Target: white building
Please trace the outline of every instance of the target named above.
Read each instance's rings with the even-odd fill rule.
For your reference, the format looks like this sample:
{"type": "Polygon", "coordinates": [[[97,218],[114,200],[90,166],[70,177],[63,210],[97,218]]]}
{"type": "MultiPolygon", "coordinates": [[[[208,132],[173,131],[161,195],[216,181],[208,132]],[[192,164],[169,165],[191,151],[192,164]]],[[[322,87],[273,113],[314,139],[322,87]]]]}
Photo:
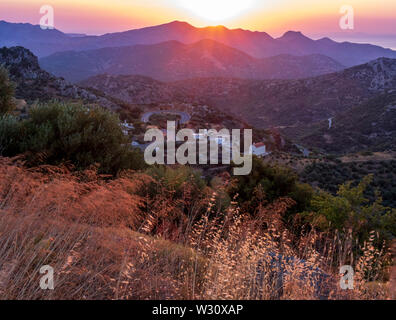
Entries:
{"type": "Polygon", "coordinates": [[[252,145],[251,149],[251,153],[259,157],[263,157],[270,154],[266,151],[266,147],[264,143],[263,142],[259,142],[252,145]]]}
{"type": "Polygon", "coordinates": [[[126,120],[122,123],[121,124],[122,130],[124,135],[129,135],[129,131],[133,129],[134,129],[134,128],[133,124],[127,123],[126,120]]]}
{"type": "Polygon", "coordinates": [[[208,136],[208,131],[207,129],[203,129],[200,133],[194,133],[193,135],[194,139],[198,140],[201,139],[206,139],[208,136]]]}
{"type": "Polygon", "coordinates": [[[134,129],[134,128],[133,124],[127,123],[126,119],[122,124],[122,125],[124,128],[129,130],[134,129]]]}

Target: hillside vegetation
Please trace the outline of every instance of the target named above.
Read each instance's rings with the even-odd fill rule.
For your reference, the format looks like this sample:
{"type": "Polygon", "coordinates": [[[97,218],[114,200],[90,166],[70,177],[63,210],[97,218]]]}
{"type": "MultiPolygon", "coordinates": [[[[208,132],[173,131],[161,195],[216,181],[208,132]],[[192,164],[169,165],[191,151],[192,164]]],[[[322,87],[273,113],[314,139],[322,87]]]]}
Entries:
{"type": "Polygon", "coordinates": [[[180,171],[166,170],[162,178],[155,175],[127,172],[113,180],[105,180],[92,170],[74,173],[63,167],[43,166],[27,169],[20,161],[2,158],[0,162],[0,266],[0,285],[1,297],[7,299],[316,299],[321,298],[382,299],[389,295],[386,279],[387,254],[377,247],[375,233],[370,233],[369,241],[357,251],[353,245],[354,233],[322,233],[311,229],[294,236],[283,220],[284,212],[294,203],[292,199],[281,198],[269,204],[260,203],[253,217],[240,209],[234,199],[225,206],[223,188],[216,187],[216,191],[191,179],[189,174],[181,176],[180,171]],[[346,263],[355,265],[355,290],[347,294],[338,289],[337,266],[346,263]],[[51,265],[55,270],[55,291],[39,290],[39,270],[42,265],[51,265]],[[381,282],[373,286],[373,280],[381,282]],[[350,260],[353,251],[354,261],[350,260]]]}
{"type": "MultiPolygon", "coordinates": [[[[186,102],[211,105],[225,112],[234,114],[256,127],[265,129],[274,127],[287,128],[304,128],[317,122],[326,121],[340,113],[346,112],[396,87],[396,59],[380,58],[363,65],[353,67],[334,73],[304,79],[290,80],[259,80],[213,77],[209,78],[198,78],[166,83],[139,76],[124,76],[100,75],[89,78],[81,83],[84,87],[98,89],[111,96],[115,96],[131,103],[140,103],[144,99],[145,103],[156,102],[186,102]]],[[[295,138],[292,130],[289,138],[295,138]]]]}
{"type": "Polygon", "coordinates": [[[233,178],[227,170],[204,179],[202,173],[187,166],[154,166],[146,168],[141,154],[130,147],[117,115],[94,104],[52,102],[28,105],[28,112],[22,115],[14,110],[11,83],[4,72],[0,99],[4,104],[0,117],[0,299],[386,299],[390,297],[389,278],[390,257],[388,249],[396,233],[396,210],[383,206],[379,195],[371,202],[363,195],[370,182],[366,177],[356,186],[347,183],[340,186],[336,195],[302,184],[291,169],[264,163],[260,158],[254,158],[252,175],[233,178]],[[355,272],[355,290],[346,292],[339,289],[339,265],[353,265],[355,272]],[[50,265],[55,269],[55,290],[39,290],[40,267],[50,265]]]}
{"type": "Polygon", "coordinates": [[[315,163],[306,167],[301,176],[304,181],[315,185],[334,194],[337,192],[338,185],[351,181],[355,185],[367,175],[372,175],[373,180],[367,189],[365,193],[370,201],[374,201],[377,192],[379,192],[385,205],[396,208],[396,201],[395,197],[396,191],[396,160],[378,161],[356,162],[342,163],[338,162],[326,163],[315,163]]]}
{"type": "Polygon", "coordinates": [[[290,136],[294,136],[296,141],[326,153],[341,154],[358,152],[363,150],[369,152],[396,150],[396,90],[389,90],[371,99],[367,102],[359,104],[346,111],[337,114],[332,120],[332,124],[330,129],[328,120],[323,121],[312,125],[303,125],[292,128],[286,128],[285,133],[290,136]]]}

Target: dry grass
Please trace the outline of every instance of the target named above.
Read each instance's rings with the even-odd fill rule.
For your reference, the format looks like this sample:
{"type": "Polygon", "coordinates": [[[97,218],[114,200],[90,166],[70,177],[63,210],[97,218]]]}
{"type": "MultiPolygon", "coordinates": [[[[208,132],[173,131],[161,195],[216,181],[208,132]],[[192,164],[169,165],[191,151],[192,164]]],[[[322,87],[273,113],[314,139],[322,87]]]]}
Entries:
{"type": "Polygon", "coordinates": [[[312,231],[296,237],[284,225],[282,216],[293,203],[291,199],[281,199],[269,205],[257,207],[255,219],[240,210],[235,199],[224,213],[217,204],[220,198],[221,188],[215,193],[208,189],[199,197],[195,196],[192,184],[184,186],[182,194],[177,196],[153,179],[140,173],[128,172],[114,181],[96,174],[95,168],[79,174],[70,172],[66,167],[44,166],[32,169],[25,168],[20,160],[2,158],[0,164],[0,299],[320,299],[385,299],[390,297],[389,288],[381,283],[383,266],[388,254],[373,247],[375,233],[366,244],[360,257],[351,258],[350,244],[353,239],[318,234],[312,231]],[[356,264],[356,290],[346,293],[338,289],[337,266],[343,262],[356,264]],[[39,286],[42,265],[51,265],[55,271],[55,290],[42,290],[39,286]]]}

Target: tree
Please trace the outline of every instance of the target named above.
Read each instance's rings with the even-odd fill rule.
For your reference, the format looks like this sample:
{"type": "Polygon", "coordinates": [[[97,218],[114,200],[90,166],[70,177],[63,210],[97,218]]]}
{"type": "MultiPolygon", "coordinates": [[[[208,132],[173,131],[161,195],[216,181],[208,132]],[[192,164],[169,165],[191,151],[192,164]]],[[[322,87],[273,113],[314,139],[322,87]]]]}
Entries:
{"type": "Polygon", "coordinates": [[[0,115],[0,156],[6,156],[15,155],[20,153],[21,125],[21,122],[15,117],[6,113],[5,115],[0,115]]]}
{"type": "Polygon", "coordinates": [[[352,230],[357,237],[362,240],[368,238],[369,233],[373,230],[379,232],[383,238],[388,239],[396,235],[396,210],[382,206],[382,199],[378,193],[376,193],[374,202],[370,204],[368,199],[363,195],[372,180],[372,174],[364,178],[356,187],[352,187],[350,182],[344,184],[340,186],[336,196],[322,191],[313,197],[311,204],[311,212],[302,214],[314,225],[323,231],[332,230],[337,230],[342,232],[344,230],[352,230]]]}
{"type": "Polygon", "coordinates": [[[3,115],[8,113],[14,110],[15,106],[14,97],[15,90],[15,86],[13,82],[10,81],[8,71],[2,66],[0,66],[0,115],[3,115]]]}
{"type": "Polygon", "coordinates": [[[313,194],[312,188],[308,185],[299,183],[299,179],[297,175],[292,169],[285,167],[266,164],[262,159],[253,156],[252,173],[245,176],[238,176],[235,182],[231,187],[229,191],[231,195],[238,194],[238,199],[245,204],[246,210],[252,212],[258,201],[267,200],[265,201],[272,202],[282,197],[289,197],[296,201],[296,205],[292,210],[305,210],[310,201],[313,194]],[[259,194],[261,199],[257,199],[259,194]]]}
{"type": "Polygon", "coordinates": [[[13,156],[18,153],[30,153],[29,159],[31,164],[38,164],[42,163],[55,164],[70,162],[78,169],[83,169],[94,164],[100,164],[99,172],[115,174],[124,169],[143,169],[145,165],[141,152],[130,148],[128,138],[123,134],[118,116],[105,109],[97,107],[89,108],[81,104],[68,104],[57,102],[34,106],[29,111],[29,118],[18,122],[12,116],[0,119],[0,131],[3,127],[3,135],[2,140],[5,141],[3,147],[5,156],[13,156]]]}

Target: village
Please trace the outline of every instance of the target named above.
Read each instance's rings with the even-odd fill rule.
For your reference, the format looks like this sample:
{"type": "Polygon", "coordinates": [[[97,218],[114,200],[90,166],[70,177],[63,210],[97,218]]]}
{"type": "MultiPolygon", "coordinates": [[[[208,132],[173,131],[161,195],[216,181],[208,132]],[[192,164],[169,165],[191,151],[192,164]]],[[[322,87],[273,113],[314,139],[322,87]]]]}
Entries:
{"type": "Polygon", "coordinates": [[[131,146],[145,152],[147,148],[154,146],[152,137],[148,139],[145,133],[150,132],[157,132],[155,141],[160,140],[152,151],[158,152],[160,148],[165,155],[163,161],[157,160],[161,163],[175,163],[170,159],[164,159],[168,154],[168,143],[174,141],[175,147],[179,147],[187,142],[186,147],[190,150],[201,150],[195,153],[197,157],[190,154],[188,164],[229,164],[230,160],[237,161],[232,150],[235,145],[242,156],[251,154],[260,157],[267,157],[271,152],[268,148],[265,141],[258,141],[246,140],[245,133],[252,130],[244,122],[234,123],[230,118],[205,106],[194,107],[189,104],[178,105],[176,111],[175,105],[165,106],[161,106],[155,110],[151,110],[141,113],[139,116],[138,130],[134,124],[124,120],[122,123],[123,132],[131,138],[131,146]],[[175,130],[185,133],[187,140],[177,139],[175,130]],[[169,125],[173,124],[170,131],[169,125]],[[245,143],[250,145],[245,148],[245,143]]]}

